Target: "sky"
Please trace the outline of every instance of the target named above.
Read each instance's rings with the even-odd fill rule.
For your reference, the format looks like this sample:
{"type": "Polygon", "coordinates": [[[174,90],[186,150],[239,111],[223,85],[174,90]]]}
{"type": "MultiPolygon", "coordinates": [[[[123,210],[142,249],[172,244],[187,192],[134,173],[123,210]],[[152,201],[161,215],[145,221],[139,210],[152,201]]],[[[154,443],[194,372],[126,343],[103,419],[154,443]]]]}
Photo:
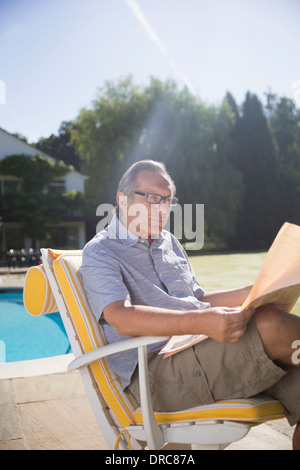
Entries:
{"type": "Polygon", "coordinates": [[[231,92],[238,104],[242,104],[247,91],[257,94],[263,102],[265,92],[270,90],[278,95],[295,99],[300,107],[300,0],[0,0],[0,127],[11,133],[17,132],[26,137],[30,143],[37,142],[39,138],[57,134],[61,122],[75,119],[83,107],[90,108],[99,91],[108,79],[115,82],[131,74],[135,83],[147,87],[151,76],[164,80],[174,79],[180,88],[185,86],[207,104],[220,104],[227,91],[231,92]]]}

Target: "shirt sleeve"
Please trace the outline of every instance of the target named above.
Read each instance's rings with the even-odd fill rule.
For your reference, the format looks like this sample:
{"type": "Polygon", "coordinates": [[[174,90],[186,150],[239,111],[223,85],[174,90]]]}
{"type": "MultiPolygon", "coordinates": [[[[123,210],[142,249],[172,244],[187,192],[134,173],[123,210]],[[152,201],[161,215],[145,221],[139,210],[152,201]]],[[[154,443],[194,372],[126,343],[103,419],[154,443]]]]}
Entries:
{"type": "Polygon", "coordinates": [[[97,320],[106,321],[101,318],[104,308],[115,301],[126,300],[130,300],[130,295],[123,281],[122,275],[117,261],[106,253],[101,251],[97,253],[87,250],[83,255],[83,262],[80,268],[80,273],[84,288],[86,292],[88,300],[97,320]]]}

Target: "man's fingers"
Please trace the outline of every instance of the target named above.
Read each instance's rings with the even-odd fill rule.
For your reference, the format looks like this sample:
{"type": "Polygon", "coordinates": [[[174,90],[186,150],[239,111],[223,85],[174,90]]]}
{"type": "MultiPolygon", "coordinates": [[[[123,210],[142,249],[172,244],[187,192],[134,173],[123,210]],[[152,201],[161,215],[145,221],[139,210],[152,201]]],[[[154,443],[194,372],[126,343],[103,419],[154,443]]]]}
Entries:
{"type": "Polygon", "coordinates": [[[238,340],[239,339],[244,335],[246,329],[245,327],[234,331],[233,334],[233,338],[238,340]]]}
{"type": "Polygon", "coordinates": [[[256,309],[252,307],[248,307],[247,309],[241,310],[241,313],[245,314],[245,315],[249,320],[252,317],[255,312],[256,309]]]}
{"type": "Polygon", "coordinates": [[[240,340],[244,334],[246,330],[246,327],[248,322],[252,316],[255,310],[256,309],[250,308],[243,310],[244,311],[239,310],[240,314],[237,318],[236,316],[237,321],[232,324],[233,329],[232,334],[232,342],[236,342],[240,340]]]}
{"type": "MultiPolygon", "coordinates": [[[[240,338],[244,335],[248,322],[256,309],[250,308],[241,311],[241,307],[217,307],[212,309],[218,320],[219,321],[213,321],[211,326],[212,332],[209,336],[218,341],[223,342],[227,342],[234,343],[240,340],[240,338]]],[[[213,317],[210,318],[214,320],[213,317]]]]}

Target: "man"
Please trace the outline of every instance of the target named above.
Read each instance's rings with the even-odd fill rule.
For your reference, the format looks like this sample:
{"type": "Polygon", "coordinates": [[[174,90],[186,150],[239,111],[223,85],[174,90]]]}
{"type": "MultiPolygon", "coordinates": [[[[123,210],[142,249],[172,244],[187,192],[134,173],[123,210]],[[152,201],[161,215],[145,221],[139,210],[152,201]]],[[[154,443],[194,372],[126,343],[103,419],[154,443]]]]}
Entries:
{"type": "MultiPolygon", "coordinates": [[[[264,391],[283,402],[289,423],[296,426],[293,439],[293,449],[300,449],[300,368],[293,364],[292,357],[294,351],[291,346],[294,341],[300,339],[300,318],[278,310],[271,305],[252,310],[241,311],[240,307],[252,286],[217,292],[204,292],[197,282],[187,256],[176,238],[163,229],[169,217],[170,207],[176,203],[174,184],[162,163],[146,160],[132,165],[120,181],[117,196],[117,211],[110,225],[87,244],[84,250],[81,274],[90,304],[98,320],[103,324],[107,339],[110,343],[134,336],[167,336],[189,334],[204,334],[208,336],[207,340],[165,359],[158,353],[163,344],[156,344],[148,348],[148,357],[150,384],[154,410],[172,411],[209,403],[219,399],[249,397],[264,391]]],[[[110,361],[126,390],[139,402],[137,352],[132,350],[111,356],[110,361]]]]}

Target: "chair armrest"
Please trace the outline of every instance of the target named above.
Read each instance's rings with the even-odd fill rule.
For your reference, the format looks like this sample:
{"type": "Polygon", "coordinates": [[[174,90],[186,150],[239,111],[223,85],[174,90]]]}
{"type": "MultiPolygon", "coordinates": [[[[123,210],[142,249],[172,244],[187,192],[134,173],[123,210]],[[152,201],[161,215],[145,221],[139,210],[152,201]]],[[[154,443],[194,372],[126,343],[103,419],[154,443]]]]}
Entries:
{"type": "Polygon", "coordinates": [[[149,345],[157,343],[168,339],[168,337],[162,337],[144,336],[142,337],[137,337],[110,344],[94,350],[83,354],[72,361],[68,366],[68,371],[73,371],[81,367],[89,365],[93,362],[104,357],[120,352],[149,345]]]}

